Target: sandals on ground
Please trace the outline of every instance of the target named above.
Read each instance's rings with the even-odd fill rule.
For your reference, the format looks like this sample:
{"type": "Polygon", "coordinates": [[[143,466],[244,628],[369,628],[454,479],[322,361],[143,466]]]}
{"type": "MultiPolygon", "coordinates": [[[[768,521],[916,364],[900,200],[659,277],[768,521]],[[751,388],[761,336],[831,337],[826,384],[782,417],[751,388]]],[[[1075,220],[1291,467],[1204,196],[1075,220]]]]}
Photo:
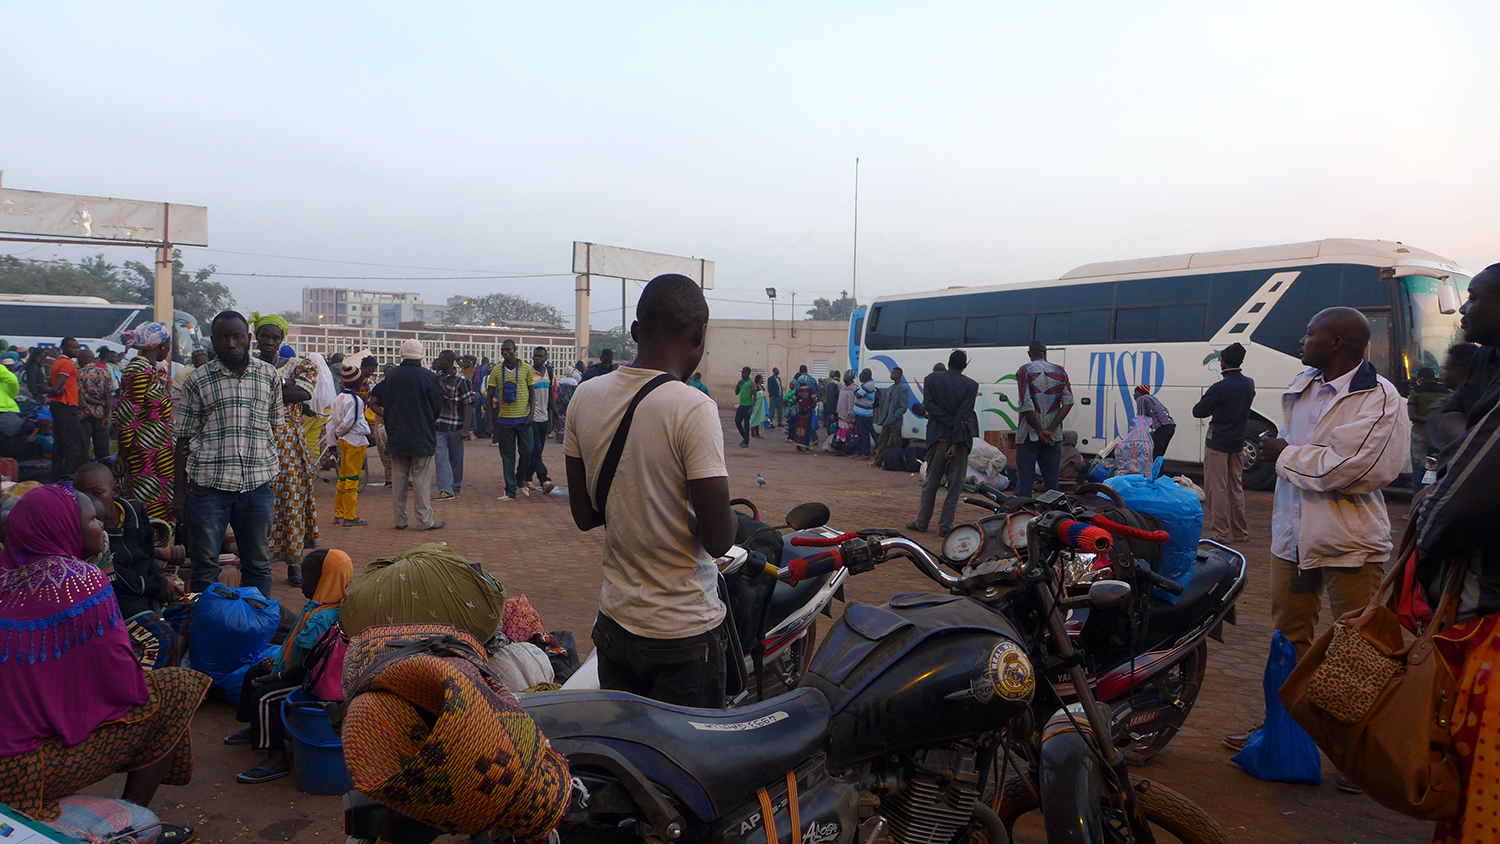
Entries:
{"type": "Polygon", "coordinates": [[[245,784],[257,784],[271,781],[286,777],[290,774],[290,770],[278,771],[263,765],[258,765],[236,776],[236,781],[245,784]]]}
{"type": "Polygon", "coordinates": [[[252,740],[250,728],[247,726],[228,736],[223,740],[223,744],[231,746],[249,744],[252,740]]]}

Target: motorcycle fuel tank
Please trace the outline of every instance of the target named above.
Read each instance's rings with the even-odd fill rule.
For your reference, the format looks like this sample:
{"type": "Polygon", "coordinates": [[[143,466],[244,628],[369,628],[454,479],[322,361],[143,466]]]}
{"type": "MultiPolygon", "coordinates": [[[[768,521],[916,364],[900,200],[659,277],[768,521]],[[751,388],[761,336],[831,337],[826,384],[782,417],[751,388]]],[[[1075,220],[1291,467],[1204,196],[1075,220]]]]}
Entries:
{"type": "Polygon", "coordinates": [[[971,598],[946,594],[917,593],[897,596],[881,607],[853,604],[820,645],[799,685],[819,688],[834,706],[828,741],[829,766],[836,770],[881,755],[921,747],[1001,728],[1028,707],[1036,679],[1020,637],[1006,618],[971,598]]]}

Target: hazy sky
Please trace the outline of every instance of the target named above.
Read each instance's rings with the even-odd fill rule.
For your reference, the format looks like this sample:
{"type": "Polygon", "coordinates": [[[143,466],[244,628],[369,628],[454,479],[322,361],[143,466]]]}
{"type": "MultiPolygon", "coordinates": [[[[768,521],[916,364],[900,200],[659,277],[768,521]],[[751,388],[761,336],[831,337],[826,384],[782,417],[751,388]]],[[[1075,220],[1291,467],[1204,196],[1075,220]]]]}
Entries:
{"type": "MultiPolygon", "coordinates": [[[[1500,259],[1494,199],[1500,186],[1500,61],[1494,58],[1500,3],[1303,3],[504,3],[6,4],[0,15],[0,163],[6,187],[207,205],[212,249],[185,249],[189,268],[213,262],[222,272],[362,277],[351,281],[223,276],[244,309],[297,309],[303,285],[418,290],[437,303],[451,294],[518,293],[572,312],[571,242],[577,239],[716,260],[715,316],[766,317],[765,286],[804,302],[851,288],[855,156],[860,160],[858,296],[1053,277],[1086,262],[1339,237],[1398,239],[1477,269],[1500,259]],[[514,273],[562,273],[545,279],[382,280],[514,273]]],[[[596,286],[594,328],[618,324],[619,284],[596,286]]],[[[145,249],[111,248],[111,260],[146,259],[145,249]]],[[[88,254],[45,245],[26,257],[88,254]]]]}

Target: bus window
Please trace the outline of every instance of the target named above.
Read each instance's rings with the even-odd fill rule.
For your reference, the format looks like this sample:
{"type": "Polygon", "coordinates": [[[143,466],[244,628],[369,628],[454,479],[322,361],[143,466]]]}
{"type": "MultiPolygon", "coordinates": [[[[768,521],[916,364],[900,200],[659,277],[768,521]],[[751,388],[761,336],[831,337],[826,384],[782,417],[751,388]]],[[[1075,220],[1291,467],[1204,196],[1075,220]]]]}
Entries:
{"type": "Polygon", "coordinates": [[[1377,373],[1399,387],[1401,392],[1405,393],[1409,379],[1406,374],[1393,371],[1391,355],[1390,314],[1388,310],[1377,312],[1364,312],[1371,325],[1371,338],[1367,348],[1366,358],[1375,366],[1377,373]]]}
{"type": "Polygon", "coordinates": [[[1003,316],[968,318],[965,323],[964,344],[974,346],[1023,346],[1029,344],[1031,333],[1031,314],[1010,314],[1003,316]]]}
{"type": "Polygon", "coordinates": [[[1075,344],[1101,344],[1110,342],[1110,323],[1111,311],[1107,309],[1077,311],[1072,313],[1070,343],[1075,344]]]}
{"type": "Polygon", "coordinates": [[[856,370],[860,369],[860,346],[866,313],[864,309],[859,309],[852,312],[850,333],[848,341],[848,357],[852,367],[856,370]]]}
{"type": "Polygon", "coordinates": [[[1161,342],[1201,342],[1209,339],[1205,327],[1206,304],[1201,304],[1163,306],[1159,309],[1158,332],[1156,339],[1161,342]]]}
{"type": "Polygon", "coordinates": [[[872,308],[869,316],[865,339],[866,346],[872,350],[889,350],[900,349],[902,342],[902,331],[904,323],[904,302],[897,301],[872,308]]]}
{"type": "Polygon", "coordinates": [[[1119,342],[1148,342],[1157,340],[1158,308],[1147,307],[1145,308],[1120,308],[1115,313],[1115,322],[1114,341],[1119,342]]]}
{"type": "Polygon", "coordinates": [[[1469,280],[1466,276],[1453,275],[1447,281],[1419,276],[1404,277],[1399,280],[1405,316],[1401,323],[1403,336],[1396,340],[1410,377],[1422,368],[1431,367],[1440,377],[1448,346],[1462,342],[1462,333],[1459,328],[1459,313],[1442,315],[1436,291],[1440,285],[1456,286],[1458,300],[1463,301],[1469,280]]]}
{"type": "Polygon", "coordinates": [[[905,329],[905,345],[910,348],[956,346],[961,343],[962,320],[956,317],[952,318],[907,321],[905,329]]]}
{"type": "Polygon", "coordinates": [[[1071,330],[1071,313],[1042,313],[1036,315],[1034,339],[1049,345],[1063,345],[1071,342],[1070,336],[1071,330]]]}

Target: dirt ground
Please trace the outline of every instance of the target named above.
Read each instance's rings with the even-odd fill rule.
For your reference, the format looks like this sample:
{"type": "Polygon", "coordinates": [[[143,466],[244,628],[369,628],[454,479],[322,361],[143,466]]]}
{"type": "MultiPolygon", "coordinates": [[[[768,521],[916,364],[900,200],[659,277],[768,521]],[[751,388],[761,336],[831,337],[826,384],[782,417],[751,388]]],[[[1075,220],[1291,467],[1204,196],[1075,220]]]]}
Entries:
{"type": "MultiPolygon", "coordinates": [[[[1266,573],[1269,560],[1271,494],[1247,493],[1251,539],[1239,548],[1249,559],[1251,576],[1238,606],[1238,627],[1226,627],[1224,643],[1211,642],[1206,684],[1188,722],[1169,748],[1139,773],[1176,788],[1203,806],[1238,844],[1294,842],[1373,844],[1429,840],[1432,827],[1384,809],[1366,797],[1341,794],[1333,787],[1334,770],[1326,765],[1322,786],[1293,786],[1255,781],[1230,762],[1218,736],[1257,724],[1262,708],[1261,680],[1271,634],[1266,573]]],[[[584,651],[597,605],[602,530],[582,534],[573,525],[563,493],[502,505],[494,499],[504,491],[495,446],[471,442],[466,458],[466,483],[460,499],[433,503],[446,528],[430,535],[395,531],[390,490],[370,487],[360,497],[360,514],[372,523],[360,528],[331,527],[332,487],[321,484],[317,494],[324,544],[350,552],[359,573],[363,563],[432,540],[442,540],[498,578],[511,596],[527,593],[550,629],[573,629],[584,651]]],[[[341,798],[304,796],[289,778],[262,785],[238,785],[232,777],[257,761],[253,751],[220,743],[238,727],[230,704],[220,698],[203,704],[193,723],[196,776],[189,787],[162,787],[153,806],[167,821],[198,826],[203,841],[339,841],[342,835],[341,798]]],[[[778,430],[739,449],[730,415],[724,417],[732,496],[752,499],[769,518],[805,501],[820,500],[830,505],[834,527],[902,527],[914,516],[920,491],[917,477],[870,468],[866,462],[822,454],[798,455],[778,430]]],[[[849,581],[848,600],[877,604],[900,592],[930,589],[931,583],[911,567],[899,562],[849,581]]],[[[273,596],[299,608],[304,601],[279,572],[273,596]]],[[[562,448],[550,440],[545,461],[559,483],[563,481],[562,448]]],[[[122,777],[90,788],[91,794],[118,794],[122,777]]],[[[1407,511],[1403,502],[1390,505],[1398,533],[1407,511]]],[[[960,505],[960,520],[981,515],[974,507],[960,505]]],[[[919,538],[936,547],[936,530],[919,538]]],[[[379,479],[379,464],[372,459],[373,477],[379,479]]]]}

